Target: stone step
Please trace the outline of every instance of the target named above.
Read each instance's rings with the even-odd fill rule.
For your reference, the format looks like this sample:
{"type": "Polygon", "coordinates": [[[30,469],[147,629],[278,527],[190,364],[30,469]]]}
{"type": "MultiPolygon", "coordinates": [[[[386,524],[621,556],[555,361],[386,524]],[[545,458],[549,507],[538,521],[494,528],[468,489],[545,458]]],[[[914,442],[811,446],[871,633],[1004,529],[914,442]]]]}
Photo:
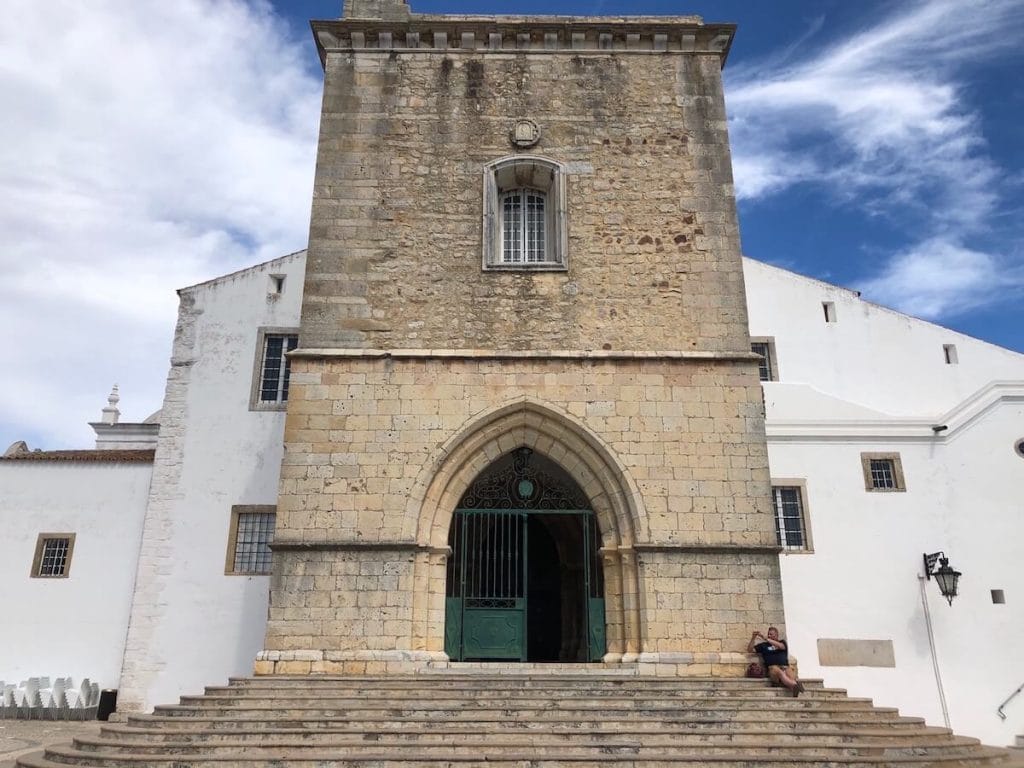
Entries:
{"type": "MultiPolygon", "coordinates": [[[[299,694],[264,696],[211,695],[205,696],[182,696],[177,706],[226,708],[247,707],[257,703],[267,706],[296,709],[310,707],[370,709],[417,708],[428,698],[432,708],[455,709],[562,709],[567,708],[590,709],[689,708],[725,703],[755,706],[770,706],[781,699],[792,698],[789,691],[780,689],[754,692],[739,691],[717,696],[714,692],[693,692],[686,695],[661,696],[649,694],[624,697],[614,696],[597,697],[575,696],[569,693],[558,696],[505,695],[462,697],[435,694],[429,697],[359,695],[351,692],[347,695],[325,694],[321,695],[299,694]]],[[[832,703],[859,701],[870,705],[870,699],[853,699],[836,694],[825,694],[816,692],[803,694],[803,701],[828,702],[832,703]]]]}
{"type": "Polygon", "coordinates": [[[645,712],[640,710],[627,714],[621,713],[613,717],[606,713],[554,712],[534,711],[517,719],[500,710],[485,713],[449,710],[394,712],[379,712],[374,714],[327,711],[308,711],[300,714],[270,710],[248,711],[243,713],[208,710],[202,712],[180,713],[176,716],[157,715],[156,727],[186,727],[202,719],[233,721],[253,727],[258,723],[271,724],[287,720],[297,721],[305,724],[329,721],[347,722],[355,724],[392,723],[398,726],[411,723],[437,723],[441,721],[462,724],[470,723],[485,724],[497,722],[522,723],[527,727],[547,720],[626,726],[647,722],[657,722],[662,727],[672,727],[692,719],[727,721],[738,723],[762,722],[769,724],[788,720],[871,723],[884,724],[894,721],[899,715],[895,709],[866,709],[860,710],[819,708],[809,709],[717,709],[688,712],[682,711],[645,712]]]}
{"type": "MultiPolygon", "coordinates": [[[[680,701],[716,698],[737,698],[768,700],[790,695],[788,691],[781,688],[740,688],[722,691],[706,689],[659,691],[608,691],[582,693],[570,690],[511,690],[495,689],[476,691],[362,691],[355,689],[338,689],[308,690],[290,689],[283,691],[256,691],[234,688],[221,688],[208,691],[201,695],[187,694],[178,699],[182,705],[199,700],[216,701],[273,700],[273,701],[358,699],[362,701],[422,701],[425,697],[437,700],[455,700],[473,703],[484,701],[558,701],[587,699],[596,703],[622,701],[680,701]]],[[[846,698],[846,693],[832,689],[808,689],[805,696],[816,698],[846,698]]]]}
{"type": "Polygon", "coordinates": [[[330,768],[584,768],[596,766],[667,768],[801,768],[907,766],[1024,768],[1024,762],[1010,750],[990,748],[924,722],[820,686],[795,699],[758,681],[644,678],[588,680],[581,675],[501,676],[463,678],[438,674],[424,685],[423,675],[402,678],[334,677],[234,680],[229,686],[209,688],[207,696],[183,696],[182,704],[157,707],[152,715],[127,715],[126,722],[105,724],[99,733],[18,761],[20,768],[56,768],[71,765],[95,768],[330,768]]]}
{"type": "Polygon", "coordinates": [[[635,731],[605,732],[588,730],[530,733],[477,728],[443,732],[422,731],[417,733],[355,729],[321,730],[311,733],[301,729],[251,732],[243,730],[225,731],[203,731],[173,734],[136,729],[104,728],[98,736],[84,736],[76,739],[75,745],[82,750],[151,752],[171,748],[243,749],[248,746],[271,747],[290,747],[385,746],[394,744],[444,746],[475,744],[563,747],[569,744],[573,746],[643,746],[651,748],[677,748],[681,746],[763,744],[768,738],[777,746],[806,746],[811,744],[830,746],[849,745],[854,735],[859,746],[935,747],[956,744],[978,744],[977,740],[951,736],[945,729],[902,731],[867,729],[780,733],[760,728],[738,729],[723,728],[695,732],[665,733],[635,731]]]}
{"type": "Polygon", "coordinates": [[[400,730],[432,729],[437,731],[462,730],[472,726],[534,732],[549,729],[561,730],[588,729],[606,731],[645,731],[659,732],[665,729],[693,729],[718,727],[735,723],[758,724],[767,729],[779,731],[826,728],[867,727],[890,729],[919,728],[925,724],[922,718],[897,716],[894,709],[881,714],[852,717],[842,714],[797,712],[792,716],[775,720],[767,719],[757,712],[749,713],[743,719],[732,714],[715,716],[702,713],[626,721],[591,719],[553,715],[540,720],[511,721],[500,715],[461,721],[456,720],[440,721],[433,717],[390,721],[373,718],[355,719],[348,717],[322,718],[290,718],[276,717],[239,719],[231,716],[183,718],[141,714],[128,716],[126,725],[175,732],[200,727],[217,730],[244,728],[248,730],[271,730],[277,727],[287,727],[311,731],[349,726],[391,731],[400,730]]]}
{"type": "Polygon", "coordinates": [[[970,753],[955,751],[949,754],[922,754],[881,749],[868,754],[840,754],[824,756],[810,752],[799,754],[782,752],[768,745],[764,747],[715,752],[706,749],[647,754],[562,750],[554,757],[545,757],[526,750],[499,754],[453,755],[411,751],[399,757],[386,751],[352,754],[339,751],[307,751],[300,755],[284,750],[248,750],[219,755],[195,754],[181,758],[175,755],[153,756],[85,752],[68,747],[51,748],[41,757],[32,756],[18,760],[20,768],[52,768],[69,765],[86,765],[98,768],[120,768],[129,764],[136,768],[177,768],[208,765],[224,768],[323,768],[330,766],[353,768],[536,768],[573,766],[612,765],[622,768],[641,765],[645,768],[747,768],[754,765],[772,768],[872,768],[908,765],[942,768],[978,768],[982,766],[1019,767],[1004,750],[976,746],[970,753]]]}
{"type": "MultiPolygon", "coordinates": [[[[475,689],[489,689],[494,687],[521,688],[568,688],[584,690],[613,689],[681,689],[713,685],[723,688],[768,686],[767,679],[698,677],[621,677],[594,675],[526,676],[521,674],[458,676],[443,678],[424,674],[384,676],[352,676],[317,674],[308,676],[273,676],[229,679],[229,687],[261,688],[278,690],[289,687],[305,689],[341,685],[371,687],[381,690],[399,689],[409,687],[419,690],[436,690],[440,688],[475,689]]],[[[823,687],[822,679],[803,679],[806,687],[823,687]]]]}
{"type": "MultiPolygon", "coordinates": [[[[463,740],[453,744],[412,743],[398,739],[383,739],[366,742],[317,741],[311,744],[299,739],[289,739],[257,744],[251,742],[150,744],[143,741],[126,743],[96,738],[75,738],[73,747],[79,751],[116,755],[131,754],[159,758],[172,754],[179,759],[197,756],[215,757],[247,751],[286,753],[300,757],[305,753],[329,753],[355,757],[384,752],[394,757],[416,754],[434,757],[476,757],[484,754],[500,757],[507,752],[528,753],[539,758],[550,758],[569,751],[577,755],[619,754],[624,756],[668,754],[679,749],[681,745],[646,739],[622,739],[600,742],[577,739],[570,744],[546,739],[514,740],[483,736],[463,740]]],[[[959,737],[922,739],[913,744],[896,744],[872,739],[850,744],[812,738],[781,744],[770,738],[759,737],[739,743],[725,741],[706,741],[687,745],[706,753],[731,755],[751,750],[770,749],[779,754],[811,754],[822,757],[873,755],[880,753],[896,755],[934,753],[937,748],[940,754],[970,754],[979,744],[978,740],[959,737]]]]}
{"type": "Polygon", "coordinates": [[[796,699],[787,696],[768,701],[756,699],[700,699],[681,704],[677,702],[644,702],[644,707],[620,703],[603,705],[583,700],[539,705],[510,702],[469,704],[456,701],[453,707],[443,702],[425,701],[414,704],[392,704],[355,701],[347,705],[315,700],[291,704],[287,706],[254,700],[231,704],[201,701],[186,705],[165,705],[154,708],[154,714],[170,717],[184,717],[208,715],[247,717],[255,716],[350,717],[361,719],[405,719],[422,715],[439,718],[468,719],[499,715],[504,719],[527,719],[540,718],[553,713],[603,719],[649,717],[670,717],[684,712],[737,713],[750,712],[768,717],[778,714],[813,711],[863,713],[896,711],[885,708],[874,708],[870,699],[796,699]]]}

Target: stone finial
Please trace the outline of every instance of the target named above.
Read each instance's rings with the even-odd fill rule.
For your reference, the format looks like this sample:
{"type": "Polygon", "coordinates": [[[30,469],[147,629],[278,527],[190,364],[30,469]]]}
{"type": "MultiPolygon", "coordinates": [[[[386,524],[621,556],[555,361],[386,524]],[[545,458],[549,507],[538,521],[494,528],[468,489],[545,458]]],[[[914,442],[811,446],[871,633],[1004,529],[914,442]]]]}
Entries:
{"type": "Polygon", "coordinates": [[[11,458],[29,453],[30,451],[25,441],[14,441],[3,454],[3,458],[11,458]]]}
{"type": "Polygon", "coordinates": [[[111,392],[108,398],[108,405],[102,411],[101,423],[106,424],[113,425],[118,423],[120,413],[117,406],[120,399],[119,394],[118,385],[114,384],[111,392]]]}
{"type": "Polygon", "coordinates": [[[343,18],[378,19],[390,21],[404,20],[409,18],[410,12],[408,0],[344,0],[343,9],[343,18]]]}

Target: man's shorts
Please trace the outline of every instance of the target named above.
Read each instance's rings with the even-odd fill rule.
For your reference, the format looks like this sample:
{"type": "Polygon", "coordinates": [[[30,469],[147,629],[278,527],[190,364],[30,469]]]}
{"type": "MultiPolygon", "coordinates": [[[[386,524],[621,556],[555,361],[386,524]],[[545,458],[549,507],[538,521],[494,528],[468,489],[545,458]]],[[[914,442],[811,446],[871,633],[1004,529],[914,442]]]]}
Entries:
{"type": "Polygon", "coordinates": [[[795,672],[792,665],[781,666],[779,665],[772,665],[767,668],[768,676],[774,683],[780,683],[780,676],[783,672],[794,678],[795,672]]]}

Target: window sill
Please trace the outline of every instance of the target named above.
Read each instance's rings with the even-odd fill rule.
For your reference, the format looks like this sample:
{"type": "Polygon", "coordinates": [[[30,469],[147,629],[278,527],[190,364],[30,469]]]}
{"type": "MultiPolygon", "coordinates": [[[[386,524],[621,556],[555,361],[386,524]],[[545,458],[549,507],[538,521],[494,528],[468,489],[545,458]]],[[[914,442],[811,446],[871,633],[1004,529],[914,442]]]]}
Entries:
{"type": "Polygon", "coordinates": [[[483,266],[483,271],[526,272],[540,271],[551,272],[555,271],[562,272],[568,271],[568,266],[561,263],[547,262],[549,263],[498,264],[488,264],[483,266]]]}
{"type": "Polygon", "coordinates": [[[283,402],[264,402],[260,402],[250,403],[249,411],[254,412],[284,412],[287,408],[287,401],[283,402]]]}

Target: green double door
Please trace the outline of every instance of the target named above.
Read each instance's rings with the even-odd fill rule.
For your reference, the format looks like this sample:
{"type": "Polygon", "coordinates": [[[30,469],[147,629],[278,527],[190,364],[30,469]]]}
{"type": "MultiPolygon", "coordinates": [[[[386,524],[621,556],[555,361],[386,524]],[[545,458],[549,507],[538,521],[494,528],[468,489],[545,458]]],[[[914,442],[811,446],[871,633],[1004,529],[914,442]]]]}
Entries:
{"type": "Polygon", "coordinates": [[[600,660],[605,652],[605,624],[602,576],[598,556],[599,540],[594,512],[584,509],[456,509],[449,540],[452,553],[449,559],[446,598],[445,650],[451,660],[587,661],[600,660]]]}

